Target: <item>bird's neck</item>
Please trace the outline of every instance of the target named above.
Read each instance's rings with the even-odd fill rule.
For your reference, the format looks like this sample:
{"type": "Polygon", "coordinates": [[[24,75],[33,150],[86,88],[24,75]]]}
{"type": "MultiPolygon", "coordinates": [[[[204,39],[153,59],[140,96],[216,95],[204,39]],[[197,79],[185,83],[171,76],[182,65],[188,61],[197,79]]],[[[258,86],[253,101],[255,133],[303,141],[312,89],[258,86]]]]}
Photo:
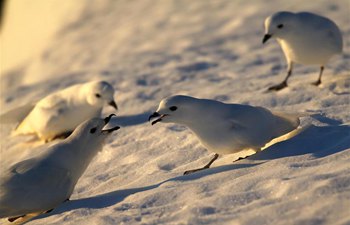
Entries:
{"type": "Polygon", "coordinates": [[[60,166],[66,169],[70,173],[72,178],[77,181],[82,175],[87,168],[90,163],[95,156],[102,147],[102,143],[98,142],[90,143],[87,142],[87,144],[81,142],[81,140],[77,141],[78,140],[71,140],[67,144],[64,149],[59,149],[61,150],[56,152],[54,157],[56,161],[60,162],[60,166]]]}

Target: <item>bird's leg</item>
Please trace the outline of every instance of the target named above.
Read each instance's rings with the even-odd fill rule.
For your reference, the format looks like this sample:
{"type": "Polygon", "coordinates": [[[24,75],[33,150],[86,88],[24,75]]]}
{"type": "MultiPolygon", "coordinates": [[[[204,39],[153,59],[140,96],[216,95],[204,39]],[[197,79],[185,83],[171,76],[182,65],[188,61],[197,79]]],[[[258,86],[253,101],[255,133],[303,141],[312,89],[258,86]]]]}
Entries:
{"type": "Polygon", "coordinates": [[[239,158],[233,161],[234,162],[235,162],[245,159],[247,157],[239,157],[239,158]]]}
{"type": "Polygon", "coordinates": [[[23,215],[21,216],[14,217],[8,218],[9,223],[10,222],[13,222],[20,218],[24,217],[27,215],[23,215]]]}
{"type": "Polygon", "coordinates": [[[268,88],[268,91],[278,91],[286,87],[287,87],[287,81],[288,79],[291,75],[292,71],[290,70],[289,70],[285,79],[279,84],[272,86],[268,88]]]}
{"type": "Polygon", "coordinates": [[[290,63],[289,63],[287,75],[283,81],[279,84],[272,86],[268,88],[268,91],[278,91],[286,87],[287,87],[287,82],[292,73],[292,70],[293,66],[292,62],[290,63]]]}
{"type": "Polygon", "coordinates": [[[214,161],[218,159],[219,155],[220,154],[215,154],[214,156],[210,161],[210,162],[203,167],[201,168],[190,170],[184,172],[184,175],[186,175],[199,171],[206,169],[208,169],[214,161]]]}
{"type": "MultiPolygon", "coordinates": [[[[234,162],[236,162],[247,158],[251,156],[252,155],[250,155],[243,157],[239,157],[239,158],[233,161],[234,162]]],[[[251,149],[255,151],[255,153],[253,154],[255,154],[261,151],[261,148],[253,148],[255,149],[251,149]]]]}
{"type": "Polygon", "coordinates": [[[318,80],[312,83],[313,85],[317,86],[321,84],[321,78],[323,73],[324,67],[325,66],[321,66],[320,68],[320,72],[319,75],[318,80]]]}

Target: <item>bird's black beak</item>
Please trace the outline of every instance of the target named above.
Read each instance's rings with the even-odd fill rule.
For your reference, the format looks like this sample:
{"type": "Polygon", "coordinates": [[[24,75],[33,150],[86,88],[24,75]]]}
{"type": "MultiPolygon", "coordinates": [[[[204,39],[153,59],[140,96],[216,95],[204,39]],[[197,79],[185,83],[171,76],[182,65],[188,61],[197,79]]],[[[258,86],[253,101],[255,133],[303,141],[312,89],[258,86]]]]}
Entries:
{"type": "Polygon", "coordinates": [[[108,129],[104,130],[101,131],[104,133],[110,133],[119,129],[121,128],[118,126],[108,129]]]}
{"type": "Polygon", "coordinates": [[[117,116],[115,114],[111,114],[105,118],[104,119],[105,125],[109,123],[109,122],[113,116],[117,116]]]}
{"type": "Polygon", "coordinates": [[[115,101],[113,100],[111,101],[107,104],[113,107],[117,110],[118,110],[118,107],[115,101]]]}
{"type": "MultiPolygon", "coordinates": [[[[115,127],[109,129],[103,130],[102,129],[102,133],[110,133],[119,129],[121,128],[119,126],[115,126],[115,127]]],[[[115,114],[111,114],[105,118],[104,121],[105,125],[109,123],[109,122],[113,116],[117,116],[115,114]]]]}
{"type": "Polygon", "coordinates": [[[151,119],[156,117],[160,117],[161,115],[157,112],[155,112],[149,116],[148,121],[150,122],[151,119]]]}
{"type": "Polygon", "coordinates": [[[263,44],[269,40],[269,39],[273,36],[269,34],[265,34],[262,41],[263,44]]]}
{"type": "Polygon", "coordinates": [[[152,124],[153,125],[163,120],[161,119],[164,118],[166,116],[168,116],[168,114],[159,114],[158,112],[154,112],[153,114],[149,116],[148,121],[151,121],[152,118],[157,118],[156,120],[152,121],[151,125],[152,124]]]}

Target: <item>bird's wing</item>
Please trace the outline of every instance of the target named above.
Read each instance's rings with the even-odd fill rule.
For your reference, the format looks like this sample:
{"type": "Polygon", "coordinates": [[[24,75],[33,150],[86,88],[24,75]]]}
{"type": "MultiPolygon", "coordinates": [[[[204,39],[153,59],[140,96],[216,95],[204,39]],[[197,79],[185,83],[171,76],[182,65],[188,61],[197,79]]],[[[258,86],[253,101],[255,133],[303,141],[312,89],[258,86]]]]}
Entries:
{"type": "Polygon", "coordinates": [[[294,130],[300,125],[300,119],[298,118],[302,117],[298,114],[287,113],[275,112],[270,112],[274,115],[275,119],[274,126],[275,133],[275,137],[281,136],[294,130]]]}
{"type": "Polygon", "coordinates": [[[229,118],[228,120],[228,124],[232,129],[237,130],[241,130],[249,128],[249,126],[243,122],[238,120],[236,119],[238,118],[229,118]]]}
{"type": "MultiPolygon", "coordinates": [[[[46,158],[33,158],[20,162],[16,164],[10,168],[10,172],[7,177],[4,181],[9,189],[20,191],[21,190],[25,190],[25,192],[29,192],[33,195],[41,196],[46,194],[40,192],[40,188],[46,188],[50,190],[58,190],[64,191],[70,189],[72,182],[71,174],[69,170],[57,165],[53,162],[45,159],[46,158]]],[[[28,193],[25,193],[22,195],[27,196],[28,193]]]]}
{"type": "Polygon", "coordinates": [[[33,158],[25,160],[21,162],[17,163],[10,168],[10,172],[13,176],[17,175],[32,176],[40,182],[39,176],[41,179],[45,179],[45,177],[48,179],[60,179],[64,180],[69,172],[68,170],[54,164],[54,163],[45,160],[45,157],[42,157],[38,158],[33,158]]]}
{"type": "Polygon", "coordinates": [[[225,117],[233,127],[233,128],[238,129],[247,129],[252,128],[257,125],[255,124],[259,121],[260,121],[266,117],[266,113],[264,108],[248,106],[244,105],[234,105],[232,104],[230,108],[227,108],[227,110],[225,114],[225,117]]]}
{"type": "Polygon", "coordinates": [[[234,124],[239,128],[255,128],[260,125],[266,128],[274,128],[275,125],[279,126],[283,123],[287,129],[293,129],[297,128],[300,122],[299,117],[305,116],[305,114],[299,113],[288,113],[271,111],[267,109],[262,107],[244,106],[240,106],[241,108],[231,110],[232,113],[228,114],[229,121],[234,124]]]}
{"type": "Polygon", "coordinates": [[[45,101],[40,101],[37,105],[35,109],[36,110],[35,115],[35,117],[42,117],[42,115],[46,115],[42,119],[43,124],[45,124],[44,127],[48,126],[48,124],[52,121],[56,121],[57,116],[58,117],[64,117],[67,112],[67,110],[69,107],[69,101],[66,100],[68,99],[63,98],[59,95],[52,95],[45,99],[45,101]],[[43,119],[47,121],[45,123],[43,119]]]}
{"type": "Polygon", "coordinates": [[[15,164],[10,168],[10,172],[14,174],[23,174],[25,173],[37,165],[38,161],[38,159],[34,158],[30,159],[28,159],[21,162],[15,164]]]}
{"type": "Polygon", "coordinates": [[[15,165],[5,179],[2,179],[0,193],[1,196],[0,201],[0,216],[3,214],[15,215],[26,214],[27,211],[34,208],[39,211],[45,211],[69,198],[73,190],[76,180],[72,179],[68,170],[53,164],[47,160],[47,162],[37,159],[31,159],[22,162],[15,165]]]}
{"type": "Polygon", "coordinates": [[[278,113],[274,113],[262,107],[238,106],[239,107],[232,108],[231,112],[228,116],[229,125],[231,129],[235,136],[240,137],[240,140],[244,141],[248,143],[261,143],[286,134],[295,129],[299,126],[299,115],[278,113]]]}
{"type": "Polygon", "coordinates": [[[52,165],[49,163],[40,163],[40,164],[35,170],[31,171],[33,173],[30,173],[32,177],[35,177],[36,183],[35,185],[41,185],[49,188],[53,190],[59,189],[64,190],[65,190],[70,186],[72,182],[71,175],[70,171],[66,169],[56,165],[52,165]]]}
{"type": "Polygon", "coordinates": [[[67,107],[68,103],[67,99],[62,97],[61,95],[55,94],[57,95],[52,95],[44,99],[37,104],[37,108],[38,106],[41,110],[50,111],[58,111],[63,109],[67,107]]]}

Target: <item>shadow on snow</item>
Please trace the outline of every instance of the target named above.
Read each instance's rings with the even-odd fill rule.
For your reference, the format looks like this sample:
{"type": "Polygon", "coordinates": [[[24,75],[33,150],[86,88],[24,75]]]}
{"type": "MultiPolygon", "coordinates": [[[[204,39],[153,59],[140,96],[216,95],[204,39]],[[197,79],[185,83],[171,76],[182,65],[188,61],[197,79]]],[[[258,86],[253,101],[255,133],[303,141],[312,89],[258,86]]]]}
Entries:
{"type": "MultiPolygon", "coordinates": [[[[297,135],[285,141],[277,143],[273,145],[261,152],[250,157],[251,160],[268,160],[307,154],[312,154],[315,158],[325,157],[345,150],[350,148],[350,125],[336,125],[320,126],[310,125],[297,135]]],[[[213,168],[188,175],[175,177],[153,185],[143,187],[120,190],[115,191],[87,198],[79,199],[70,201],[63,204],[54,210],[52,214],[43,215],[37,218],[41,218],[81,208],[90,208],[95,209],[107,207],[114,205],[122,201],[127,197],[133,194],[154,189],[165,183],[173,181],[189,181],[202,178],[203,177],[228,171],[255,166],[265,162],[255,163],[245,164],[243,163],[226,165],[213,168]]],[[[148,113],[144,113],[139,115],[123,117],[118,118],[124,126],[137,125],[135,124],[146,122],[148,113]]],[[[338,124],[331,121],[327,124],[338,124]]]]}
{"type": "Polygon", "coordinates": [[[297,135],[285,141],[277,143],[269,147],[263,151],[249,158],[251,159],[260,160],[268,160],[287,157],[296,156],[306,154],[312,154],[315,158],[325,157],[342,151],[350,148],[350,125],[341,125],[319,126],[311,125],[297,135]]]}
{"type": "Polygon", "coordinates": [[[81,208],[85,208],[96,209],[107,207],[114,205],[122,201],[127,197],[133,194],[157,188],[163,184],[168,182],[175,181],[189,181],[202,178],[203,177],[228,171],[237,169],[251,167],[259,164],[230,164],[232,165],[227,165],[213,168],[184,176],[180,176],[163,181],[157,184],[146,186],[144,187],[127,189],[114,191],[107,193],[87,198],[72,200],[68,202],[64,203],[58,207],[51,213],[42,215],[35,219],[43,218],[57,214],[81,208]]]}
{"type": "Polygon", "coordinates": [[[111,122],[114,124],[116,124],[120,125],[124,127],[131,126],[133,126],[148,122],[148,118],[151,114],[151,112],[144,112],[144,113],[133,115],[121,116],[117,115],[117,116],[112,118],[111,122]]]}

